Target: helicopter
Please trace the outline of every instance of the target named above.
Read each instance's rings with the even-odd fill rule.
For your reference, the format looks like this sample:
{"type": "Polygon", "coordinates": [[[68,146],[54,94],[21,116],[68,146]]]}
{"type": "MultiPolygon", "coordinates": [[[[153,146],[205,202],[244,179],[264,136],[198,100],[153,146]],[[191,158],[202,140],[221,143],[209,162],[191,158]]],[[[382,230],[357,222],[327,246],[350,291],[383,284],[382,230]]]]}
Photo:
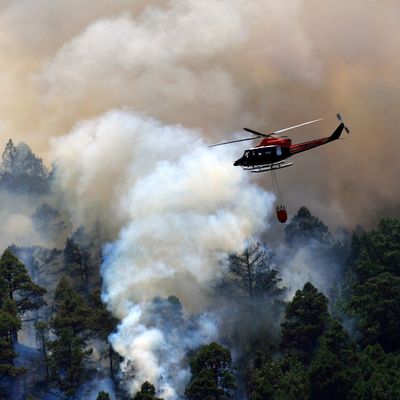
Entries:
{"type": "Polygon", "coordinates": [[[340,114],[336,114],[340,124],[330,136],[296,144],[292,144],[291,139],[286,136],[281,136],[278,134],[323,120],[322,118],[306,122],[269,133],[264,133],[247,128],[242,129],[256,136],[247,138],[218,143],[208,147],[214,147],[234,143],[263,138],[261,142],[256,146],[245,150],[243,156],[234,162],[233,166],[240,166],[244,169],[256,173],[271,171],[288,167],[294,165],[286,159],[294,155],[328,143],[339,139],[343,130],[350,134],[349,128],[344,123],[340,114]]]}
{"type": "Polygon", "coordinates": [[[292,144],[291,139],[286,136],[280,136],[279,134],[290,130],[321,121],[322,118],[306,122],[269,133],[264,133],[247,128],[242,129],[256,136],[236,140],[219,143],[209,146],[212,147],[262,138],[261,142],[257,146],[245,150],[242,157],[234,162],[233,166],[240,166],[244,169],[256,173],[271,171],[272,175],[272,182],[278,203],[276,210],[278,222],[285,223],[287,219],[287,212],[282,200],[282,195],[279,186],[278,180],[274,171],[294,165],[286,160],[294,155],[328,143],[339,139],[344,129],[349,134],[350,131],[344,122],[340,114],[335,114],[339,121],[339,125],[330,136],[296,144],[292,144]]]}

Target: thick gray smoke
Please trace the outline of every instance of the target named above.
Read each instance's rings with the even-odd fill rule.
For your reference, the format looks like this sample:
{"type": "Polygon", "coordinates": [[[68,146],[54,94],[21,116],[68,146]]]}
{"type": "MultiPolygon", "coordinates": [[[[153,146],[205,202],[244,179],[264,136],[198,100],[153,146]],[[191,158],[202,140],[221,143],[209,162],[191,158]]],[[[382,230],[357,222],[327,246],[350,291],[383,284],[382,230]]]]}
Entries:
{"type": "MultiPolygon", "coordinates": [[[[295,167],[281,173],[282,186],[287,188],[286,200],[293,211],[300,206],[298,199],[310,206],[330,224],[351,226],[363,220],[366,224],[374,221],[384,211],[396,212],[399,195],[397,181],[398,159],[396,151],[399,144],[397,106],[399,99],[399,3],[395,1],[377,2],[373,0],[323,3],[316,0],[294,1],[256,0],[249,3],[240,0],[206,1],[186,0],[140,0],[132,2],[126,0],[84,1],[26,1],[0,1],[0,66],[2,71],[0,109],[0,124],[3,143],[10,137],[27,142],[38,153],[48,148],[48,138],[69,132],[79,119],[93,118],[116,107],[129,107],[143,112],[165,123],[181,123],[188,127],[201,129],[208,137],[219,140],[246,125],[260,129],[274,129],[322,116],[333,116],[338,110],[343,112],[353,133],[346,142],[336,143],[295,158],[295,167]]],[[[335,124],[333,119],[312,128],[296,133],[296,141],[330,133],[335,124]]]]}

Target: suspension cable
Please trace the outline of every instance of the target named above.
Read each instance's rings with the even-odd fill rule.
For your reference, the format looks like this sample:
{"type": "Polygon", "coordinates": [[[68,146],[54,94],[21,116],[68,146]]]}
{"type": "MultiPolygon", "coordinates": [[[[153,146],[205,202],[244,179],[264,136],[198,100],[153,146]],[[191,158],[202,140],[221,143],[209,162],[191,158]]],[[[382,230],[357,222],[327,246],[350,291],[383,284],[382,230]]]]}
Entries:
{"type": "Polygon", "coordinates": [[[275,171],[272,170],[271,173],[272,177],[273,189],[274,190],[276,194],[277,200],[278,205],[283,205],[283,199],[279,184],[278,180],[276,176],[275,171]]]}

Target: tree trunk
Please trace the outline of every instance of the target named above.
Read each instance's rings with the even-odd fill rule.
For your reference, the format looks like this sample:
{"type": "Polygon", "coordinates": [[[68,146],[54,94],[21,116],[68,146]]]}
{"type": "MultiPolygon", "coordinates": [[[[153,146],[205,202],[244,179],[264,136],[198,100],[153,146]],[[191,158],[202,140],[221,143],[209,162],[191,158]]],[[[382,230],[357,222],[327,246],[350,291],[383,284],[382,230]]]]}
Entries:
{"type": "Polygon", "coordinates": [[[18,343],[18,331],[17,329],[13,329],[11,333],[11,338],[13,346],[18,343]]]}
{"type": "Polygon", "coordinates": [[[111,344],[109,344],[109,363],[110,373],[110,377],[112,378],[114,373],[113,368],[113,350],[111,344]]]}

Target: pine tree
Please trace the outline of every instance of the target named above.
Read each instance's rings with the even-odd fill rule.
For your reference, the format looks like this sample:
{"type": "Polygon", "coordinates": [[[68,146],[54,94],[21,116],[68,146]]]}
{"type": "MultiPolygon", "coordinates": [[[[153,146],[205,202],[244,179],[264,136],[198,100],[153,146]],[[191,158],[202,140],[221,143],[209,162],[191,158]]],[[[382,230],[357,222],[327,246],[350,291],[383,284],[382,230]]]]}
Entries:
{"type": "Polygon", "coordinates": [[[387,351],[393,351],[400,350],[400,277],[387,272],[385,272],[368,279],[363,283],[357,284],[353,290],[352,297],[350,301],[350,309],[354,311],[359,317],[358,322],[358,326],[362,334],[361,344],[364,346],[371,344],[379,343],[387,351]]]}
{"type": "MultiPolygon", "coordinates": [[[[42,296],[46,293],[45,289],[33,283],[24,264],[16,257],[13,254],[10,249],[6,249],[0,259],[0,278],[4,281],[6,294],[10,299],[15,301],[18,315],[21,318],[28,311],[36,310],[44,304],[42,296]]],[[[13,340],[17,342],[17,329],[13,333],[13,340]]]]}
{"type": "Polygon", "coordinates": [[[353,386],[351,395],[351,399],[396,400],[400,399],[400,355],[396,353],[385,353],[383,349],[378,343],[374,345],[368,345],[359,355],[359,366],[360,376],[353,386]]]}
{"type": "Polygon", "coordinates": [[[96,399],[97,400],[110,400],[110,397],[108,393],[104,391],[100,391],[97,396],[96,399]]]}
{"type": "Polygon", "coordinates": [[[164,400],[161,398],[156,397],[156,393],[155,388],[152,384],[146,381],[141,386],[141,390],[137,392],[133,400],[164,400]]]}
{"type": "Polygon", "coordinates": [[[310,395],[308,375],[304,367],[298,358],[292,355],[286,355],[285,357],[275,360],[268,356],[258,353],[254,361],[254,366],[249,375],[247,383],[248,395],[249,400],[263,400],[267,399],[276,400],[308,400],[310,395]]]}
{"type": "Polygon", "coordinates": [[[357,359],[355,343],[351,341],[347,333],[343,328],[339,321],[334,321],[328,331],[322,336],[320,345],[313,358],[310,367],[311,400],[322,400],[351,399],[351,391],[354,384],[358,378],[357,359]]]}
{"type": "MultiPolygon", "coordinates": [[[[8,398],[8,393],[9,389],[8,385],[3,385],[6,387],[1,387],[3,383],[3,378],[12,378],[19,374],[23,373],[25,369],[15,367],[14,360],[17,356],[17,354],[14,349],[13,336],[13,332],[18,331],[21,327],[21,321],[18,315],[15,301],[9,298],[6,288],[6,284],[0,276],[0,398],[4,395],[4,398],[8,398]]],[[[12,380],[7,383],[12,383],[12,380]]]]}
{"type": "Polygon", "coordinates": [[[285,227],[285,241],[291,246],[300,246],[308,244],[313,240],[323,244],[328,244],[332,242],[332,237],[327,226],[319,219],[311,214],[309,210],[305,207],[301,207],[298,212],[285,227]]]}
{"type": "Polygon", "coordinates": [[[92,349],[86,350],[86,345],[89,333],[90,326],[89,321],[90,310],[84,302],[81,296],[72,289],[67,279],[63,277],[56,288],[54,300],[54,314],[50,321],[50,326],[57,339],[50,341],[48,346],[51,353],[50,362],[53,377],[57,380],[59,387],[64,390],[69,394],[73,393],[79,385],[84,371],[84,365],[85,361],[92,352],[92,349]]]}
{"type": "Polygon", "coordinates": [[[260,296],[275,297],[279,296],[283,290],[277,286],[281,280],[278,276],[278,271],[271,267],[271,257],[261,245],[258,243],[249,246],[244,250],[242,254],[233,254],[229,256],[228,261],[229,274],[225,274],[221,289],[234,296],[243,298],[251,301],[260,296]]]}
{"type": "Polygon", "coordinates": [[[25,143],[19,143],[16,147],[10,138],[2,155],[1,173],[0,182],[2,186],[14,191],[23,192],[31,192],[42,193],[48,191],[48,183],[49,173],[41,158],[37,157],[25,143]]]}
{"type": "Polygon", "coordinates": [[[67,238],[65,248],[63,252],[66,266],[69,271],[71,271],[71,276],[78,275],[80,278],[84,293],[88,295],[89,289],[89,279],[96,275],[96,264],[92,258],[92,253],[97,250],[91,236],[86,231],[83,226],[75,231],[71,237],[67,238]]]}
{"type": "Polygon", "coordinates": [[[43,357],[43,360],[46,372],[46,377],[49,378],[49,367],[48,354],[49,332],[49,328],[48,324],[44,321],[36,321],[35,324],[36,336],[36,340],[38,344],[43,357]]]}
{"type": "Polygon", "coordinates": [[[114,317],[110,311],[108,311],[105,305],[101,299],[101,294],[99,289],[97,289],[91,293],[89,305],[91,306],[88,322],[90,330],[93,332],[94,336],[98,338],[108,344],[108,352],[110,375],[113,376],[114,372],[114,361],[117,356],[108,340],[108,336],[115,330],[119,321],[116,317],[114,317]]]}
{"type": "Polygon", "coordinates": [[[12,174],[14,167],[17,150],[11,138],[9,140],[6,145],[5,149],[2,155],[2,159],[1,172],[3,174],[7,173],[8,174],[12,174]]]}
{"type": "Polygon", "coordinates": [[[355,277],[350,293],[348,304],[348,309],[355,314],[361,335],[361,344],[365,346],[377,343],[381,344],[385,351],[400,351],[400,219],[384,219],[379,222],[377,228],[358,237],[354,237],[353,246],[352,270],[354,271],[355,277]]]}
{"type": "Polygon", "coordinates": [[[283,350],[297,353],[304,362],[308,362],[317,344],[318,339],[324,331],[329,314],[327,308],[328,302],[327,298],[314,287],[311,283],[307,282],[302,289],[297,291],[292,301],[288,303],[286,310],[285,318],[282,324],[282,341],[281,346],[283,350]]]}
{"type": "Polygon", "coordinates": [[[14,376],[19,373],[20,370],[14,366],[14,358],[18,355],[14,350],[12,336],[13,332],[19,330],[21,327],[21,322],[17,313],[15,301],[8,298],[3,298],[0,303],[0,377],[7,376],[14,376]]]}
{"type": "Polygon", "coordinates": [[[202,346],[192,357],[190,364],[192,376],[185,393],[189,400],[198,400],[202,399],[213,400],[223,400],[232,398],[232,391],[235,387],[235,380],[233,375],[231,354],[229,350],[216,343],[202,346]]]}

